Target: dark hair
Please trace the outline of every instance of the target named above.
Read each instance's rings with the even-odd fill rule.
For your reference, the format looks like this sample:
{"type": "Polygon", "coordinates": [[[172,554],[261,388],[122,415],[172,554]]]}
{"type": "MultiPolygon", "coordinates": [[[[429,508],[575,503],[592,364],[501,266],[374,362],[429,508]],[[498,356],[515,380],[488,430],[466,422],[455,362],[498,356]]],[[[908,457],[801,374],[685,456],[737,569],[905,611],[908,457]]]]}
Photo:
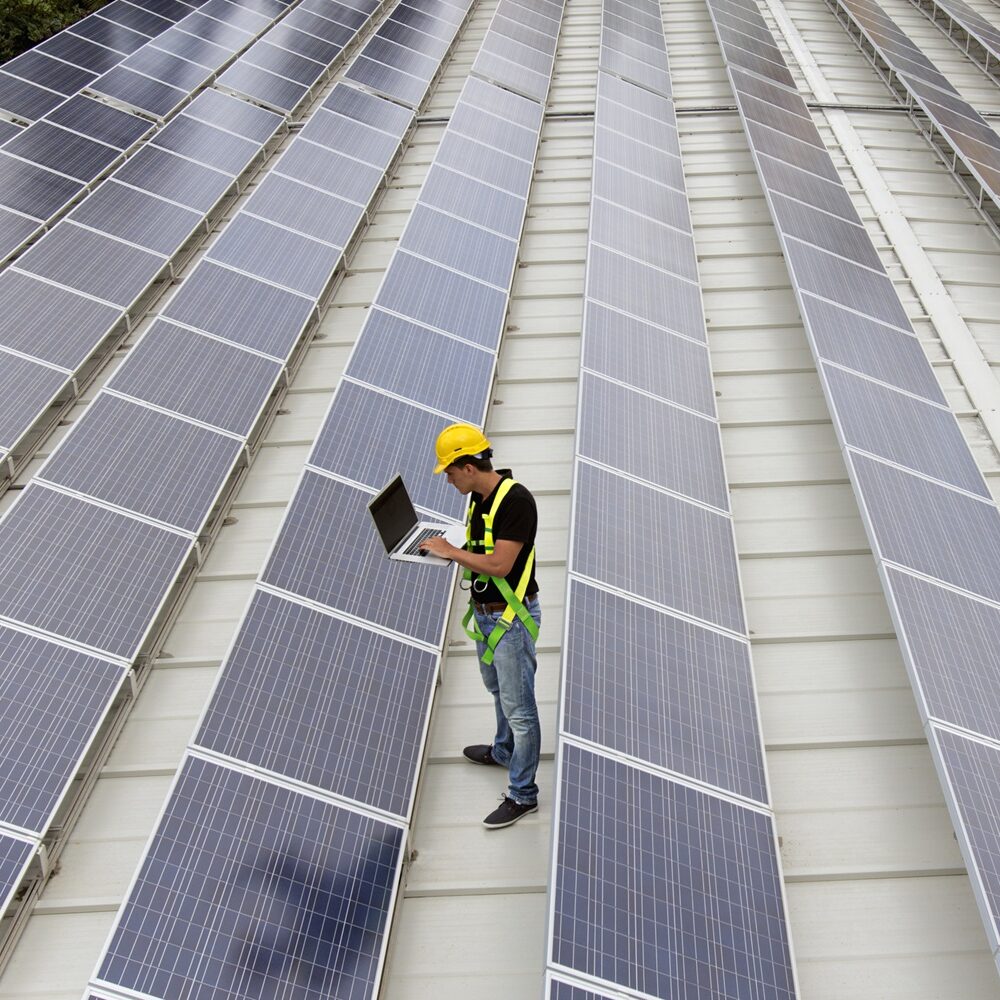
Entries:
{"type": "Polygon", "coordinates": [[[479,456],[473,455],[463,455],[456,458],[449,465],[461,467],[472,464],[479,472],[489,472],[494,470],[491,462],[492,454],[492,450],[488,449],[479,456]]]}

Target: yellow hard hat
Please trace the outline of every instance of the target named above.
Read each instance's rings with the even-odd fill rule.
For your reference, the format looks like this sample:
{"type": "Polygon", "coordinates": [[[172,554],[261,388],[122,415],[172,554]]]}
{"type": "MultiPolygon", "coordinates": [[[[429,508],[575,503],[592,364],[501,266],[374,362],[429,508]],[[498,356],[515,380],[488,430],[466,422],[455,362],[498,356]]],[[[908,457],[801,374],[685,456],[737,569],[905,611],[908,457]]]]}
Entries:
{"type": "Polygon", "coordinates": [[[434,469],[435,474],[441,473],[459,457],[469,455],[478,457],[484,452],[491,448],[491,444],[485,437],[481,430],[472,425],[464,423],[455,423],[442,430],[436,440],[436,454],[438,462],[434,469]]]}

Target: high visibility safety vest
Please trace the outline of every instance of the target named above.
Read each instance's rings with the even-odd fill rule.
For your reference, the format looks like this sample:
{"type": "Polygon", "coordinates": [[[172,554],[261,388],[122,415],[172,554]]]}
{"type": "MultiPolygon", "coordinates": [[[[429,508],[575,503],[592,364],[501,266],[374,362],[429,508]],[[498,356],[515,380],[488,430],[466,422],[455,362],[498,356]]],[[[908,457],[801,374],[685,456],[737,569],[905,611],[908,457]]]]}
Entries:
{"type": "MultiPolygon", "coordinates": [[[[482,634],[474,617],[474,609],[471,603],[462,621],[464,630],[470,638],[487,644],[481,660],[487,665],[492,663],[497,645],[512,626],[516,616],[523,624],[534,642],[538,639],[539,627],[526,608],[523,602],[532,573],[535,559],[535,551],[532,547],[516,587],[512,589],[504,577],[492,577],[487,574],[477,574],[476,583],[492,581],[507,604],[505,611],[488,637],[482,634]]],[[[466,536],[468,550],[492,554],[494,550],[493,523],[502,502],[516,481],[509,478],[501,481],[489,512],[483,512],[484,538],[473,540],[471,536],[471,528],[475,507],[475,501],[471,504],[466,536]]],[[[472,570],[465,569],[463,575],[465,580],[472,580],[472,570]]]]}

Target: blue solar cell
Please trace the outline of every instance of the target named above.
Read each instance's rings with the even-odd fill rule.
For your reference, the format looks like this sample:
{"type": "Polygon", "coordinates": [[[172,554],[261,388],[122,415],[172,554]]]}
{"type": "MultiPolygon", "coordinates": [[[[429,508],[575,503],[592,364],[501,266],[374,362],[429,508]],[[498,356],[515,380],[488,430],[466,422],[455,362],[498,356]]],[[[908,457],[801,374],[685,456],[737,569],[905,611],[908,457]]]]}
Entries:
{"type": "Polygon", "coordinates": [[[426,458],[426,443],[433,440],[448,421],[439,415],[365,387],[343,380],[317,439],[310,460],[311,464],[380,491],[398,472],[403,475],[409,493],[415,505],[457,520],[464,518],[468,502],[440,475],[435,476],[426,458]],[[383,446],[374,449],[370,446],[371,439],[384,442],[383,446]]]}
{"type": "Polygon", "coordinates": [[[988,927],[994,942],[1000,935],[1000,807],[1000,749],[935,726],[931,728],[932,740],[946,771],[949,789],[957,806],[961,822],[959,842],[967,841],[971,857],[965,854],[973,880],[981,885],[989,912],[988,927]]]}
{"type": "Polygon", "coordinates": [[[168,29],[171,25],[170,21],[122,0],[112,0],[100,8],[99,16],[141,32],[149,37],[153,37],[168,29]]]}
{"type": "Polygon", "coordinates": [[[873,319],[838,307],[806,293],[800,299],[804,319],[819,357],[944,405],[947,401],[917,337],[880,323],[873,319]]]}
{"type": "Polygon", "coordinates": [[[614,1000],[609,994],[596,991],[592,989],[585,989],[553,978],[550,982],[547,995],[547,1000],[614,1000]]]}
{"type": "Polygon", "coordinates": [[[926,715],[1000,741],[1000,649],[995,640],[1000,623],[1000,609],[889,567],[886,572],[892,601],[926,708],[926,715]]]}
{"type": "Polygon", "coordinates": [[[32,237],[43,230],[40,220],[33,220],[0,207],[0,261],[20,248],[32,237]]]}
{"type": "Polygon", "coordinates": [[[281,360],[288,358],[316,309],[313,301],[301,295],[269,285],[262,281],[208,261],[202,261],[180,286],[163,311],[164,316],[281,360]]]}
{"type": "Polygon", "coordinates": [[[175,27],[158,36],[153,43],[156,48],[170,53],[175,56],[190,61],[210,70],[216,70],[231,57],[231,50],[206,39],[198,37],[184,30],[175,27]]]}
{"type": "Polygon", "coordinates": [[[307,10],[301,6],[294,9],[281,23],[291,27],[339,50],[348,44],[356,34],[355,29],[307,10]]]}
{"type": "Polygon", "coordinates": [[[710,416],[715,416],[715,399],[708,354],[705,347],[590,301],[585,311],[582,363],[584,367],[710,416]]]}
{"type": "Polygon", "coordinates": [[[217,261],[318,300],[332,277],[342,252],[340,248],[319,242],[240,212],[229,224],[207,253],[205,259],[217,261]]]}
{"type": "Polygon", "coordinates": [[[389,164],[399,148],[399,140],[396,135],[392,135],[340,114],[321,108],[310,118],[301,131],[301,135],[311,141],[367,162],[384,170],[389,164]]]}
{"type": "Polygon", "coordinates": [[[0,821],[43,834],[62,795],[77,770],[93,736],[125,677],[125,670],[120,666],[58,645],[0,625],[0,821]]]}
{"type": "Polygon", "coordinates": [[[134,657],[191,550],[191,541],[177,534],[38,485],[29,485],[0,525],[0,538],[9,572],[0,579],[0,615],[128,660],[134,657]]]}
{"type": "Polygon", "coordinates": [[[417,255],[440,263],[454,270],[470,275],[504,290],[509,288],[517,256],[517,241],[497,235],[471,224],[442,213],[419,202],[414,207],[398,246],[417,255]]]}
{"type": "Polygon", "coordinates": [[[148,46],[128,57],[121,66],[171,85],[189,93],[199,88],[210,79],[212,73],[210,69],[152,46],[148,46]]]}
{"type": "Polygon", "coordinates": [[[240,441],[141,405],[100,393],[39,473],[42,479],[192,532],[199,532],[231,473],[243,447],[240,441]]]}
{"type": "Polygon", "coordinates": [[[219,20],[215,17],[206,16],[199,10],[190,15],[185,19],[183,29],[188,32],[222,47],[231,53],[237,53],[253,42],[254,33],[219,20]]]}
{"type": "Polygon", "coordinates": [[[575,499],[575,527],[570,570],[741,634],[745,631],[731,523],[725,516],[582,462],[578,463],[575,499]]]}
{"type": "Polygon", "coordinates": [[[97,14],[93,14],[69,26],[68,31],[94,42],[108,47],[124,56],[134,52],[149,41],[149,37],[115,22],[106,19],[97,14]]]}
{"type": "Polygon", "coordinates": [[[153,130],[153,125],[148,121],[85,96],[79,95],[70,99],[48,115],[47,120],[123,150],[129,149],[153,130]]]}
{"type": "Polygon", "coordinates": [[[346,246],[361,221],[363,209],[355,203],[315,189],[292,179],[271,173],[256,188],[244,208],[246,212],[339,247],[346,246]]]}
{"type": "Polygon", "coordinates": [[[413,112],[378,97],[343,84],[337,84],[324,101],[322,107],[327,110],[346,116],[399,137],[405,134],[413,119],[413,112]]]}
{"type": "Polygon", "coordinates": [[[186,114],[180,114],[153,137],[153,144],[235,176],[241,174],[260,151],[259,144],[203,122],[186,114]]]}
{"type": "Polygon", "coordinates": [[[302,55],[279,47],[266,40],[260,40],[242,58],[247,63],[298,83],[306,87],[310,87],[325,73],[325,65],[302,55]]]}
{"type": "Polygon", "coordinates": [[[353,62],[345,73],[345,78],[356,82],[379,94],[414,108],[418,107],[422,102],[429,85],[429,78],[420,78],[412,76],[403,71],[375,60],[362,53],[353,62]]]}
{"type": "Polygon", "coordinates": [[[846,444],[987,498],[991,496],[952,411],[882,386],[869,380],[823,364],[819,369],[829,388],[846,444]]]}
{"type": "Polygon", "coordinates": [[[195,740],[195,744],[403,817],[409,813],[436,670],[437,655],[264,592],[256,592],[195,740]]]}
{"type": "Polygon", "coordinates": [[[599,159],[594,161],[593,193],[597,196],[634,212],[686,232],[690,232],[689,210],[686,197],[682,189],[674,189],[656,181],[641,177],[611,163],[599,159]]]}
{"type": "Polygon", "coordinates": [[[271,557],[261,576],[262,582],[432,645],[441,643],[444,611],[450,599],[453,575],[445,567],[390,560],[375,530],[367,508],[373,494],[307,470],[292,501],[271,557]]]}
{"type": "Polygon", "coordinates": [[[274,168],[275,172],[295,179],[362,205],[367,205],[384,177],[384,169],[364,164],[326,148],[303,139],[292,144],[281,157],[274,168]]]}
{"type": "Polygon", "coordinates": [[[0,200],[5,207],[40,220],[47,220],[73,199],[85,186],[80,182],[35,165],[21,161],[0,150],[0,200]]]}
{"type": "Polygon", "coordinates": [[[96,78],[96,74],[51,57],[36,49],[32,49],[3,64],[4,72],[49,90],[68,96],[76,93],[96,78]]]}
{"type": "Polygon", "coordinates": [[[49,406],[65,387],[69,378],[69,374],[5,352],[0,352],[0,447],[10,450],[41,417],[49,406]]]}
{"type": "MultiPolygon", "coordinates": [[[[335,60],[342,50],[341,45],[313,35],[306,30],[299,30],[286,18],[267,33],[267,40],[272,44],[299,54],[319,63],[321,67],[327,67],[335,60]]],[[[348,29],[343,29],[349,38],[351,34],[348,29]]]]}
{"type": "Polygon", "coordinates": [[[252,65],[244,61],[240,61],[229,67],[218,79],[218,84],[255,100],[271,108],[290,113],[301,103],[308,93],[308,87],[252,65]]]}
{"type": "Polygon", "coordinates": [[[694,414],[629,388],[588,373],[581,373],[580,405],[577,450],[579,454],[601,464],[618,469],[634,477],[724,510],[729,510],[729,496],[724,471],[719,427],[714,420],[694,414]]]}
{"type": "Polygon", "coordinates": [[[24,127],[6,119],[0,120],[0,146],[13,137],[20,134],[24,129],[24,127]]]}
{"type": "Polygon", "coordinates": [[[117,52],[95,42],[89,41],[69,31],[61,31],[38,45],[38,50],[98,74],[103,73],[122,61],[123,53],[117,52]]]}
{"type": "Polygon", "coordinates": [[[418,321],[492,350],[499,341],[508,304],[507,292],[404,252],[398,252],[392,261],[377,296],[377,304],[418,321]]]}
{"type": "Polygon", "coordinates": [[[250,433],[281,374],[281,363],[160,320],[155,322],[109,383],[109,388],[231,432],[245,435],[250,433]],[[226,392],[220,392],[220,386],[227,386],[226,392]]]}
{"type": "Polygon", "coordinates": [[[27,841],[2,834],[0,834],[0,913],[5,913],[18,886],[24,876],[31,858],[35,852],[35,845],[27,841]]]}
{"type": "Polygon", "coordinates": [[[500,150],[482,144],[448,130],[440,143],[436,156],[436,162],[520,197],[526,198],[533,174],[533,163],[509,155],[500,150]]]}
{"type": "Polygon", "coordinates": [[[852,452],[850,458],[881,557],[1000,603],[1000,513],[994,503],[982,501],[852,452]]]}
{"type": "Polygon", "coordinates": [[[71,370],[77,369],[121,318],[120,310],[88,299],[69,290],[60,288],[13,270],[6,270],[0,277],[0,314],[5,318],[0,330],[0,344],[71,370]]]}
{"type": "Polygon", "coordinates": [[[505,235],[516,240],[521,233],[526,205],[524,199],[500,190],[435,163],[431,166],[420,193],[421,202],[505,235]]]}
{"type": "Polygon", "coordinates": [[[414,324],[373,307],[346,370],[346,375],[462,420],[481,425],[488,402],[495,359],[492,353],[467,343],[414,324]]]}
{"type": "Polygon", "coordinates": [[[150,78],[122,66],[118,66],[109,71],[93,83],[91,89],[95,92],[116,99],[129,106],[145,112],[159,119],[164,119],[168,117],[185,102],[188,96],[188,91],[150,78]]]}
{"type": "Polygon", "coordinates": [[[218,1000],[261,1000],[282,996],[305,1000],[353,1000],[374,995],[391,901],[401,862],[403,834],[398,827],[191,756],[186,760],[98,971],[97,981],[152,996],[173,997],[185,994],[218,1000]]]}
{"type": "Polygon", "coordinates": [[[90,182],[113,164],[121,155],[120,151],[41,120],[5,144],[5,152],[75,178],[85,183],[90,182]]]}
{"type": "Polygon", "coordinates": [[[587,292],[589,298],[650,323],[700,341],[706,341],[706,335],[700,287],[696,282],[686,280],[591,243],[588,253],[587,292]]]}
{"type": "Polygon", "coordinates": [[[693,236],[595,197],[591,204],[590,240],[604,247],[627,255],[639,261],[671,272],[694,282],[698,281],[696,258],[693,236]]]}
{"type": "Polygon", "coordinates": [[[263,146],[283,125],[284,119],[278,114],[210,89],[202,92],[185,108],[184,114],[210,124],[214,124],[263,146]]]}
{"type": "Polygon", "coordinates": [[[720,788],[766,804],[767,793],[749,650],[747,643],[572,579],[569,593],[563,728],[567,733],[720,788]]]}
{"type": "Polygon", "coordinates": [[[233,184],[232,176],[188,160],[164,150],[147,145],[134,155],[114,173],[116,180],[130,184],[186,206],[200,210],[206,216],[233,184]]]}
{"type": "Polygon", "coordinates": [[[127,309],[137,300],[166,266],[168,259],[65,221],[56,227],[18,259],[18,268],[127,309]]]}
{"type": "Polygon", "coordinates": [[[554,963],[644,994],[682,1000],[746,997],[794,1000],[795,994],[773,825],[767,815],[650,774],[570,745],[564,745],[561,771],[552,937],[554,963]]]}

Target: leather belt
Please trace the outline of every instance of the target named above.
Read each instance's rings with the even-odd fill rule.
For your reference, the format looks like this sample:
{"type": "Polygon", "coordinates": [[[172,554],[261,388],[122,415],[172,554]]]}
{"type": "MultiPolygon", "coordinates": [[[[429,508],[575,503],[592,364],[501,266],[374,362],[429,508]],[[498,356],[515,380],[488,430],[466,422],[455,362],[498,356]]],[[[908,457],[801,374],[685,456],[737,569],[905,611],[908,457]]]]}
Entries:
{"type": "MultiPolygon", "coordinates": [[[[506,601],[485,603],[481,604],[472,600],[473,606],[478,613],[483,614],[506,611],[507,606],[506,601]]],[[[529,595],[525,595],[525,602],[533,600],[537,597],[537,592],[529,595]]]]}

